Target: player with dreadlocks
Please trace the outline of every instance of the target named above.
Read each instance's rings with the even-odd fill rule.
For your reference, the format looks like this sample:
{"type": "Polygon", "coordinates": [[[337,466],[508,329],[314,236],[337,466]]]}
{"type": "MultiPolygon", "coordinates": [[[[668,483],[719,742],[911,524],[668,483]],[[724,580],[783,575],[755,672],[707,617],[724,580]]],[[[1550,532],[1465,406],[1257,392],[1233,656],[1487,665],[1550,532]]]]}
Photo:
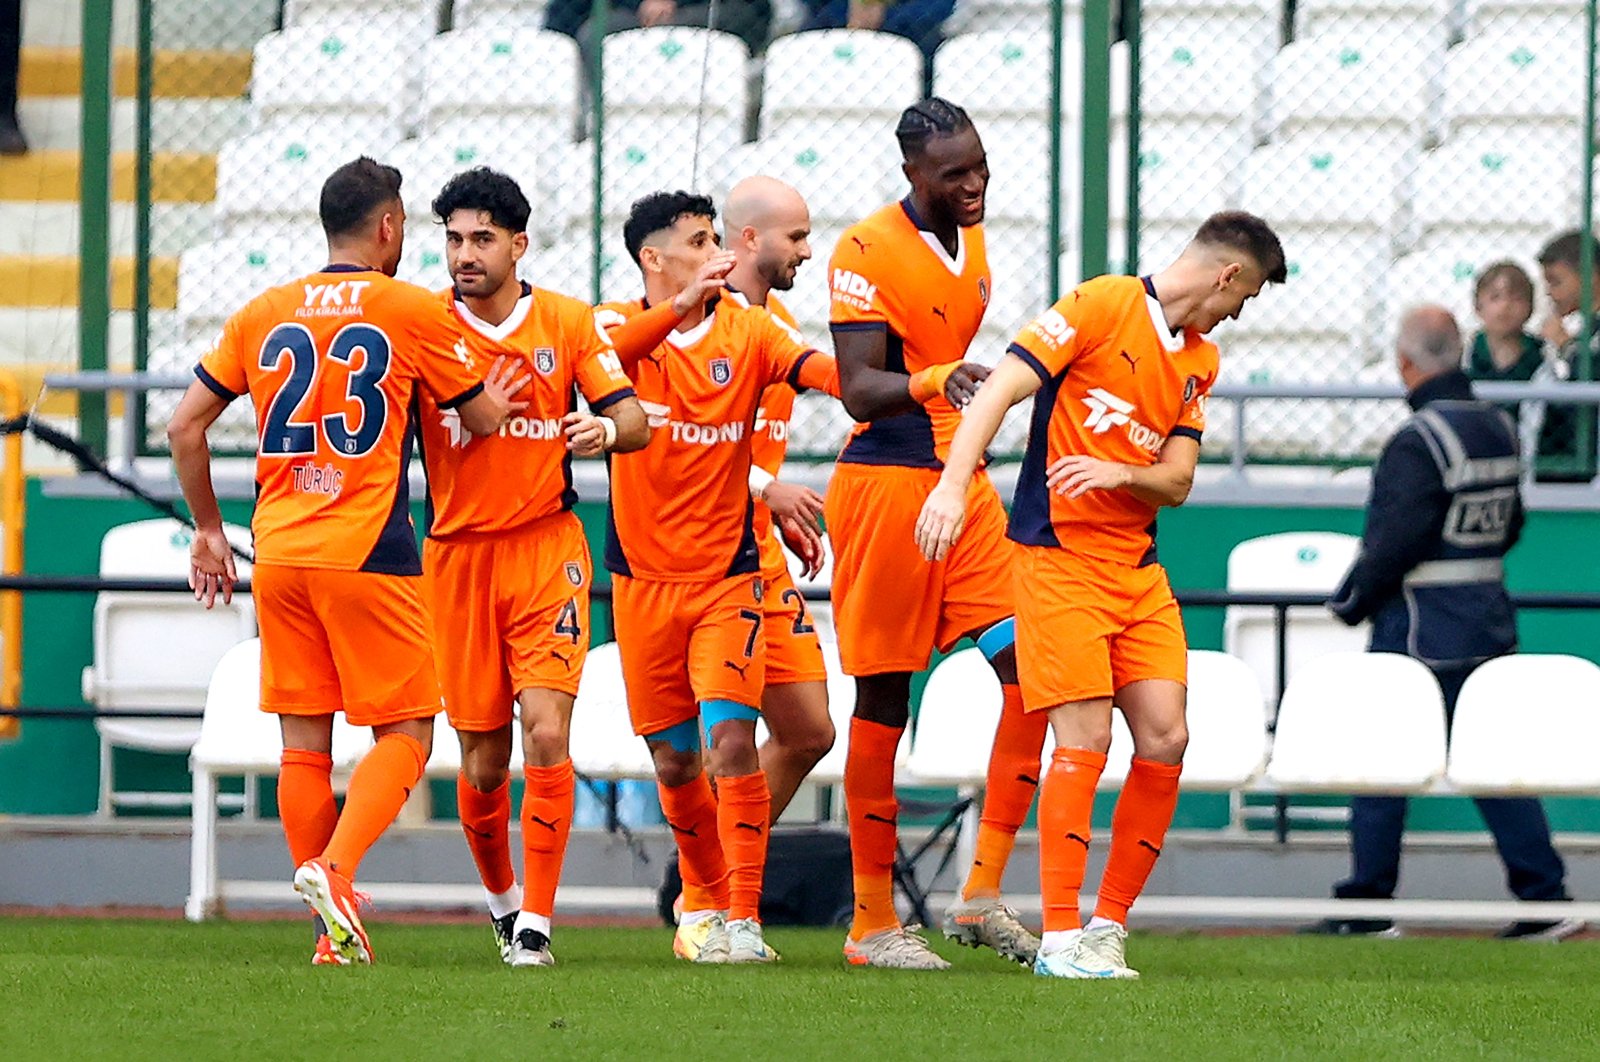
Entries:
{"type": "Polygon", "coordinates": [[[846,230],[830,263],[831,321],[845,406],[858,424],[839,457],[827,494],[825,517],[836,552],[832,596],[843,669],[857,680],[857,699],[849,737],[845,783],[856,905],[844,956],[854,965],[909,969],[947,969],[923,938],[901,925],[893,901],[893,869],[898,845],[893,761],[909,718],[911,674],[927,668],[934,647],[946,652],[963,637],[975,640],[1003,684],[1004,704],[991,758],[975,861],[961,897],[945,916],[945,933],[963,944],[989,946],[1017,962],[1032,963],[1039,943],[999,899],[1002,873],[1037,786],[1045,726],[1023,713],[1013,651],[1012,544],[1006,539],[1006,514],[997,491],[981,470],[971,484],[966,532],[948,556],[931,564],[910,548],[923,499],[938,479],[962,411],[989,370],[963,359],[980,326],[991,292],[982,224],[989,173],[983,143],[963,109],[935,97],[906,109],[896,129],[911,193],[846,230]]]}

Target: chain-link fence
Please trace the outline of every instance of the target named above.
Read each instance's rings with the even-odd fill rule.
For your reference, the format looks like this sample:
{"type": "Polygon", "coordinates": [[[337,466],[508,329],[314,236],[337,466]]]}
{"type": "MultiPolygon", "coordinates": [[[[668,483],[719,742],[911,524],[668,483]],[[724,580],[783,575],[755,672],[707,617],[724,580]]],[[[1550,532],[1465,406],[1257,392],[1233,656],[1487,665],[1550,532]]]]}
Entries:
{"type": "MultiPolygon", "coordinates": [[[[1573,337],[1585,332],[1576,301],[1555,315],[1538,253],[1554,235],[1584,224],[1590,0],[1053,0],[964,0],[875,4],[794,0],[722,0],[708,5],[540,0],[149,0],[155,70],[150,145],[154,155],[149,245],[158,275],[176,259],[175,294],[152,290],[147,364],[154,371],[186,371],[225,317],[261,288],[302,273],[322,257],[315,193],[331,167],[364,151],[402,168],[409,220],[402,276],[434,288],[448,284],[441,233],[429,214],[430,199],[454,171],[485,163],[517,176],[535,207],[525,278],[553,289],[601,299],[638,297],[643,284],[621,245],[621,222],[634,198],[661,188],[689,187],[721,197],[737,178],[765,172],[795,184],[812,208],[814,257],[783,297],[813,342],[827,343],[826,261],[845,226],[906,192],[892,130],[901,109],[931,90],[963,105],[976,121],[991,160],[987,239],[994,278],[989,314],[971,355],[993,363],[1018,328],[1085,272],[1080,259],[1082,203],[1106,194],[1111,270],[1150,271],[1165,264],[1210,211],[1239,206],[1266,216],[1285,238],[1292,278],[1219,330],[1225,383],[1393,383],[1393,326],[1401,307],[1422,300],[1446,302],[1470,332],[1478,327],[1475,280],[1501,259],[1527,319],[1475,340],[1473,363],[1489,374],[1594,377],[1582,342],[1558,344],[1551,316],[1573,337]],[[1114,7],[1109,85],[1083,86],[1085,22],[1114,7]],[[1083,145],[1084,108],[1108,97],[1110,143],[1083,145]],[[166,169],[169,155],[216,152],[215,168],[166,169]],[[1061,233],[1052,236],[1051,187],[1057,188],[1061,233]],[[1055,26],[1064,43],[1053,93],[1055,26]]],[[[1404,412],[1396,404],[1268,399],[1249,404],[1245,435],[1251,459],[1368,460],[1404,412]]],[[[1591,419],[1557,414],[1529,427],[1552,474],[1593,467],[1591,419]]],[[[797,409],[790,446],[795,457],[831,457],[849,425],[837,402],[808,395],[797,409]]],[[[1232,444],[1231,408],[1216,402],[1206,455],[1222,458],[1232,444]]],[[[148,436],[154,446],[174,398],[150,398],[148,436]]],[[[1022,419],[1009,422],[997,450],[1021,449],[1022,419]]],[[[249,410],[229,413],[234,438],[248,447],[249,410]]]]}

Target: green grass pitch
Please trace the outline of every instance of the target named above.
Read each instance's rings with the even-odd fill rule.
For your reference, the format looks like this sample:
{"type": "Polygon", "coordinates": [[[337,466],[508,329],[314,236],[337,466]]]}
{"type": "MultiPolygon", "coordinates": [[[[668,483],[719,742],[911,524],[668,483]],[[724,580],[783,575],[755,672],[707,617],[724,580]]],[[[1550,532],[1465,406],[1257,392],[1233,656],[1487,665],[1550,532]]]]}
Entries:
{"type": "Polygon", "coordinates": [[[1600,1055],[1600,955],[1592,943],[1543,945],[1437,938],[1378,941],[1262,936],[1134,935],[1129,958],[1145,975],[1135,983],[1044,981],[994,956],[936,943],[956,967],[943,975],[854,970],[843,965],[837,931],[774,929],[768,935],[785,957],[775,968],[693,968],[672,959],[667,930],[557,927],[555,969],[509,971],[492,951],[487,926],[385,925],[380,913],[371,926],[380,963],[370,968],[311,968],[307,932],[299,923],[215,923],[25,918],[0,920],[0,1056],[12,1062],[39,1059],[320,1059],[827,1059],[1119,1059],[1394,1058],[1592,1059],[1600,1055]]]}

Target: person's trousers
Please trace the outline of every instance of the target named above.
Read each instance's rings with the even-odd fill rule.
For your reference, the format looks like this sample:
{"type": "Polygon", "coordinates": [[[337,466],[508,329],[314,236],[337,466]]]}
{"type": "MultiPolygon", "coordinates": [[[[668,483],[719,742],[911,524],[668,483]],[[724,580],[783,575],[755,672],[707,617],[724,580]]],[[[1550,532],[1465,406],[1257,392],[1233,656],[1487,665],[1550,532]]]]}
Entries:
{"type": "MultiPolygon", "coordinates": [[[[1473,798],[1494,840],[1499,855],[1506,869],[1508,888],[1518,899],[1536,901],[1568,899],[1564,884],[1565,866],[1551,841],[1549,825],[1540,800],[1533,798],[1483,798],[1473,798]]],[[[1350,809],[1350,835],[1353,869],[1350,878],[1334,886],[1336,898],[1385,899],[1393,897],[1399,878],[1402,839],[1408,799],[1400,796],[1361,796],[1352,798],[1350,809]]],[[[1470,669],[1436,670],[1444,697],[1448,721],[1453,718],[1456,700],[1470,669]]]]}

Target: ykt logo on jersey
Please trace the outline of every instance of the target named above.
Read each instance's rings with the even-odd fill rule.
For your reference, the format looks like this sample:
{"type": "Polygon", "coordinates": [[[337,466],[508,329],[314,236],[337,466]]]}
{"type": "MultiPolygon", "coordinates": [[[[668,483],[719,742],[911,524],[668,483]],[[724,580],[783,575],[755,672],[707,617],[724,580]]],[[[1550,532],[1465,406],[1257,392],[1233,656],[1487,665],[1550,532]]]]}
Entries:
{"type": "Polygon", "coordinates": [[[711,380],[719,386],[724,386],[730,382],[732,377],[732,368],[731,359],[724,357],[712,358],[708,366],[711,380]]]}
{"type": "Polygon", "coordinates": [[[555,350],[551,347],[536,347],[534,353],[535,368],[541,375],[548,376],[554,372],[556,363],[555,350]]]}
{"type": "Polygon", "coordinates": [[[363,313],[360,304],[364,290],[371,286],[371,281],[359,280],[347,280],[334,283],[304,283],[304,305],[295,311],[299,317],[338,316],[363,313]]]}
{"type": "Polygon", "coordinates": [[[1089,414],[1083,425],[1097,435],[1104,434],[1119,426],[1123,427],[1126,435],[1137,447],[1152,453],[1159,452],[1166,439],[1161,434],[1132,418],[1135,405],[1101,388],[1093,388],[1081,400],[1089,407],[1089,414]]]}

